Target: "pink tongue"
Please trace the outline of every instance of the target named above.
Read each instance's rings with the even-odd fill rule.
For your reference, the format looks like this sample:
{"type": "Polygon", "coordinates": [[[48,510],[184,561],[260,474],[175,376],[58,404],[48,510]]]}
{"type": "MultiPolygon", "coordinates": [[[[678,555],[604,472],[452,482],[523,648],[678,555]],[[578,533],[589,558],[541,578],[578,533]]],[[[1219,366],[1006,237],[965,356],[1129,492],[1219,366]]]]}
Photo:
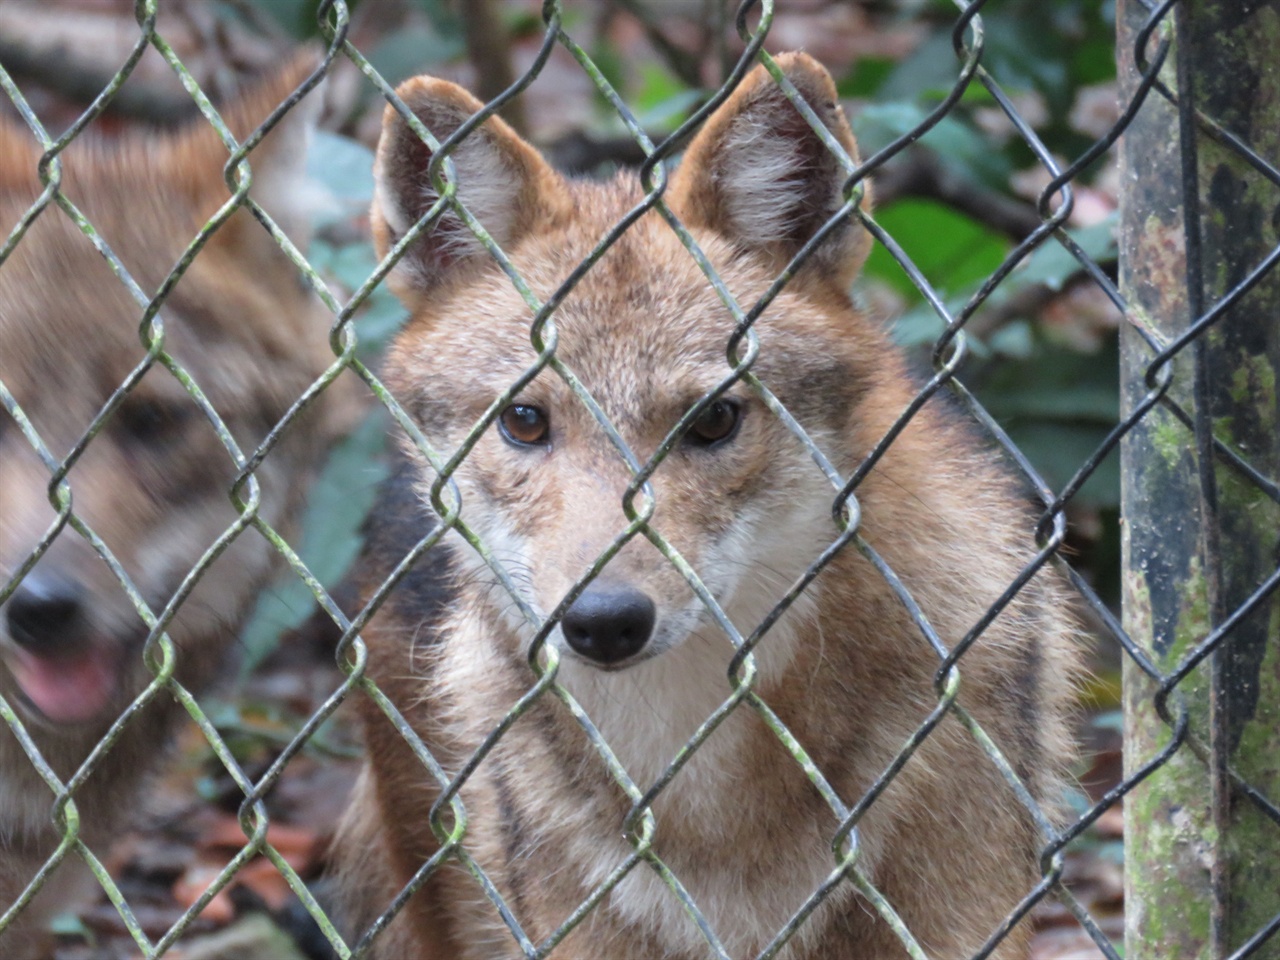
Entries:
{"type": "Polygon", "coordinates": [[[20,650],[16,651],[11,664],[14,676],[27,697],[50,720],[61,723],[75,723],[91,719],[103,710],[114,693],[117,674],[104,650],[91,649],[76,657],[53,659],[41,658],[20,650]]]}

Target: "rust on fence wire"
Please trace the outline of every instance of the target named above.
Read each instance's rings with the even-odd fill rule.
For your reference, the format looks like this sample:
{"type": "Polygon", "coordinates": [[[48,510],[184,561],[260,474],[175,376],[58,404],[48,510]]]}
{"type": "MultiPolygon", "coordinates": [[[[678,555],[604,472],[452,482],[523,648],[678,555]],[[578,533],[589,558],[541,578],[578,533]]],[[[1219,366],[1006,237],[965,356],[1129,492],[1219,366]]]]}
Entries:
{"type": "Polygon", "coordinates": [[[70,773],[54,769],[23,707],[0,695],[0,715],[47,792],[56,838],[35,874],[0,905],[0,940],[18,925],[65,861],[82,861],[105,892],[143,957],[164,955],[254,857],[270,859],[339,958],[374,951],[415,895],[446,869],[469,873],[477,900],[504,928],[503,955],[548,957],[635,875],[651,873],[690,918],[707,956],[732,957],[734,941],[659,849],[657,804],[723,725],[748,714],[769,730],[834,822],[824,876],[752,955],[791,956],[826,905],[851,892],[913,959],[931,955],[882,884],[859,831],[941,727],[958,725],[1036,833],[1039,873],[972,955],[1005,955],[1037,908],[1056,900],[1103,956],[1274,956],[1280,924],[1280,678],[1275,588],[1280,585],[1280,453],[1276,398],[1280,162],[1280,69],[1273,63],[1280,13],[1218,0],[1120,0],[1117,9],[1120,118],[1069,163],[1050,152],[999,80],[986,33],[1003,4],[956,0],[953,79],[923,116],[866,157],[852,156],[766,46],[776,15],[773,0],[745,0],[728,20],[742,45],[735,61],[721,39],[724,80],[670,136],[653,138],[592,57],[560,0],[542,3],[539,52],[511,85],[450,131],[430,129],[352,40],[347,2],[322,0],[317,13],[326,51],[255,131],[233,132],[156,25],[158,0],[138,0],[134,52],[72,127],[53,138],[1,64],[0,85],[23,118],[44,189],[0,245],[0,271],[40,218],[69,217],[136,303],[142,358],[61,456],[2,380],[0,426],[14,426],[42,466],[54,520],[14,569],[0,569],[0,603],[11,599],[59,539],[82,538],[108,568],[146,628],[142,653],[151,678],[70,773]],[[937,321],[930,375],[852,469],[843,469],[754,369],[765,348],[756,323],[834,235],[861,228],[895,261],[937,321]],[[651,522],[657,506],[652,478],[690,429],[734,388],[748,391],[788,430],[828,489],[831,525],[805,567],[758,623],[736,625],[705,578],[651,522]],[[948,394],[1006,456],[1036,500],[1037,522],[1027,533],[1027,562],[962,633],[947,636],[862,527],[864,482],[936,395],[948,394]],[[566,51],[614,113],[640,156],[638,199],[550,291],[518,270],[495,227],[460,200],[457,169],[468,143],[566,51]],[[637,779],[563,679],[555,632],[574,604],[627,545],[644,540],[665,558],[727,641],[723,697],[654,779],[637,779]],[[1095,627],[1123,652],[1126,725],[1124,775],[1106,794],[1062,820],[1041,803],[1028,773],[965,704],[966,671],[1000,616],[1015,611],[1041,576],[1069,580],[1095,627]],[[842,795],[834,777],[759,690],[770,631],[845,554],[860,556],[914,625],[919,649],[936,663],[931,702],[858,796],[842,795]],[[349,298],[340,298],[251,191],[257,149],[342,59],[354,64],[431,155],[422,188],[431,200],[349,298]],[[1041,250],[1062,250],[1123,315],[1122,417],[1064,484],[1050,484],[965,384],[975,319],[1041,250]],[[348,698],[371,703],[436,787],[434,805],[422,812],[439,846],[363,929],[343,929],[269,838],[266,799],[291,763],[348,698]],[[182,651],[169,634],[177,616],[217,558],[245,537],[264,538],[341,632],[335,659],[345,677],[264,770],[247,770],[181,674],[182,651]],[[647,457],[639,455],[560,352],[559,310],[632,230],[660,218],[714,293],[723,317],[725,363],[718,383],[691,403],[647,457]],[[424,503],[434,520],[352,615],[332,596],[264,508],[259,476],[300,421],[337,392],[340,381],[361,380],[434,476],[424,503]],[[450,448],[433,446],[416,415],[361,356],[355,318],[420,241],[452,217],[499,267],[530,317],[523,367],[450,448]],[[104,864],[105,849],[84,842],[77,798],[137,717],[161,699],[177,699],[238,789],[243,846],[172,926],[153,937],[104,864]],[[625,480],[616,533],[546,615],[534,609],[506,555],[464,510],[457,474],[495,423],[537,377],[559,382],[607,439],[625,480]],[[740,301],[670,200],[668,165],[758,66],[799,113],[844,178],[840,203],[753,302],[740,301]],[[571,716],[628,809],[617,830],[628,851],[552,929],[534,932],[468,841],[474,831],[463,793],[514,727],[552,705],[571,716]],[[201,253],[238,213],[253,217],[328,311],[330,359],[250,448],[235,436],[195,376],[167,347],[170,299],[201,253]],[[63,185],[63,154],[108,107],[149,47],[164,57],[225,149],[226,198],[158,283],[137,278],[63,185]],[[460,765],[443,761],[413,728],[409,709],[372,679],[364,630],[439,552],[446,537],[472,551],[529,634],[527,686],[460,765]],[[165,374],[207,419],[233,469],[226,493],[236,515],[157,604],[76,508],[76,466],[144,380],[165,374]],[[864,203],[874,176],[972,97],[997,108],[1044,173],[1036,220],[963,302],[948,301],[864,203]],[[1124,481],[1124,622],[1064,557],[1068,506],[1108,458],[1120,457],[1124,481]],[[1113,942],[1064,878],[1065,854],[1101,816],[1124,803],[1126,943],[1113,942]],[[1078,183],[1122,137],[1123,200],[1118,282],[1068,229],[1078,183]]]}

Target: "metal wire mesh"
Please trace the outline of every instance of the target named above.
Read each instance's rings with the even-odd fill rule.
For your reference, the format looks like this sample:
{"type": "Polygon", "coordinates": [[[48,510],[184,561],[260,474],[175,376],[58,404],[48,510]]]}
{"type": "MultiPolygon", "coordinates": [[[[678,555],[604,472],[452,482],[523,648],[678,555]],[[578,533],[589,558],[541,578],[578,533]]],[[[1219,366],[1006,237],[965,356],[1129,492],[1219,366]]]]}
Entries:
{"type": "MultiPolygon", "coordinates": [[[[134,53],[74,126],[56,140],[47,133],[3,67],[0,82],[44,151],[39,170],[45,190],[0,248],[0,269],[37,216],[67,215],[89,238],[139,305],[146,358],[118,388],[65,458],[56,458],[2,382],[0,401],[49,472],[48,495],[58,517],[32,553],[0,589],[0,603],[7,599],[58,536],[83,536],[111,568],[149,630],[144,655],[155,678],[70,779],[60,779],[42,756],[17,709],[0,698],[0,713],[47,784],[63,841],[17,902],[5,906],[0,931],[22,911],[56,867],[69,856],[86,861],[145,956],[161,956],[247,861],[263,854],[275,864],[340,957],[361,954],[420,886],[448,861],[463,865],[508,928],[513,948],[530,957],[547,956],[632,870],[655,870],[696,923],[712,956],[731,956],[697,902],[654,848],[654,802],[719,725],[737,710],[757,712],[839,820],[829,874],[759,955],[776,956],[834,890],[851,883],[917,958],[925,951],[859,861],[859,822],[945,716],[962,723],[1033,818],[1041,835],[1041,878],[976,954],[988,957],[1039,902],[1056,897],[1073,913],[1103,956],[1122,955],[1063,881],[1064,850],[1105,812],[1182,751],[1203,753],[1181,685],[1201,663],[1225,647],[1237,625],[1269,601],[1280,577],[1276,568],[1234,609],[1222,611],[1175,663],[1163,663],[1129,636],[1091,586],[1062,559],[1067,505],[1121,441],[1155,410],[1166,411],[1194,433],[1204,457],[1224,463],[1259,494],[1280,503],[1280,487],[1243,452],[1215,439],[1200,402],[1190,411],[1170,395],[1175,359],[1188,352],[1268,275],[1280,252],[1275,248],[1216,302],[1195,301],[1190,321],[1172,338],[1153,329],[1064,227],[1073,205],[1072,182],[1108,151],[1154,96],[1177,106],[1185,143],[1206,136],[1235,153],[1271,184],[1280,186],[1280,170],[1237,135],[1207,120],[1168,85],[1175,0],[1153,5],[1131,48],[1137,74],[1116,125],[1066,167],[1051,154],[985,66],[983,12],[999,17],[999,3],[961,3],[952,36],[958,67],[953,86],[922,122],[861,162],[850,158],[763,48],[775,12],[771,0],[743,2],[734,22],[745,48],[720,89],[673,134],[656,144],[566,26],[561,2],[543,3],[544,40],[537,58],[513,85],[443,141],[428,131],[348,38],[349,12],[343,0],[325,0],[318,11],[328,46],[322,63],[252,136],[238,143],[156,26],[157,0],[140,0],[134,53]],[[1151,680],[1154,705],[1170,734],[1154,755],[1129,757],[1124,780],[1062,830],[1041,809],[996,743],[957,700],[966,654],[1042,566],[1059,566],[1134,667],[1151,680]],[[945,326],[932,348],[933,375],[853,473],[844,475],[751,369],[761,349],[754,323],[825,239],[849,220],[857,220],[895,259],[945,326]],[[756,644],[842,550],[858,550],[884,577],[937,657],[936,705],[863,797],[843,797],[758,692],[756,644]],[[695,570],[648,522],[655,508],[651,477],[689,428],[731,385],[747,383],[797,438],[830,483],[835,536],[765,619],[748,634],[739,631],[695,570]],[[967,324],[1015,269],[1045,244],[1060,244],[1116,306],[1151,352],[1142,371],[1144,387],[1104,442],[1059,491],[1050,486],[962,382],[967,324]],[[859,486],[925,402],[944,389],[953,394],[1023,475],[1042,504],[1033,559],[964,636],[948,647],[897,575],[860,533],[859,486]],[[488,231],[457,198],[452,154],[467,137],[536,79],[557,45],[568,51],[613,108],[646,158],[639,172],[645,196],[546,300],[539,300],[488,231]],[[636,783],[558,676],[559,653],[546,641],[566,611],[623,546],[644,537],[676,568],[736,649],[728,673],[732,689],[654,784],[636,783]],[[350,298],[343,303],[249,194],[251,150],[341,57],[349,58],[432,150],[430,176],[440,197],[350,298]],[[263,801],[297,753],[349,695],[372,699],[441,788],[429,818],[441,846],[371,928],[345,940],[303,881],[265,837],[269,818],[263,801]],[[260,516],[256,472],[288,427],[340,374],[360,378],[436,471],[430,504],[440,522],[395,568],[355,617],[348,618],[283,537],[260,516]],[[174,678],[176,650],[165,631],[203,571],[250,526],[267,538],[342,631],[336,659],[347,677],[260,777],[246,773],[197,700],[174,678]],[[556,309],[613,244],[651,210],[667,221],[718,296],[727,315],[724,379],[681,417],[650,458],[639,459],[557,351],[556,309]],[[528,333],[535,357],[451,452],[432,448],[413,419],[357,354],[353,317],[413,243],[448,213],[460,218],[507,275],[534,318],[528,333]],[[559,378],[597,422],[631,475],[621,504],[628,523],[545,619],[530,608],[502,561],[462,517],[454,474],[484,433],[524,386],[545,371],[559,378]],[[632,804],[623,829],[633,851],[551,935],[535,943],[466,843],[468,816],[459,793],[495,745],[541,698],[556,698],[573,713],[609,774],[632,804]],[[164,694],[178,697],[242,792],[243,848],[169,932],[152,941],[101,860],[78,836],[77,791],[143,705],[164,694]],[[760,62],[844,168],[844,205],[799,251],[759,302],[739,304],[664,198],[667,160],[760,62]],[[252,210],[332,313],[333,363],[254,450],[242,450],[193,378],[165,349],[165,298],[215,230],[240,207],[252,210]],[[360,632],[415,564],[452,530],[478,553],[533,630],[528,690],[458,772],[445,770],[394,703],[365,675],[369,656],[360,632]],[[240,517],[209,548],[162,610],[149,606],[107,546],[75,512],[68,473],[143,375],[157,364],[173,374],[206,416],[239,471],[230,495],[240,517]],[[160,52],[227,147],[226,182],[233,196],[194,239],[155,296],[148,296],[102,237],[61,190],[60,154],[108,106],[148,46],[160,52]],[[898,243],[860,206],[867,178],[938,124],[975,85],[985,89],[1051,178],[1039,197],[1040,222],[958,311],[952,311],[898,243]]],[[[1277,802],[1229,769],[1233,789],[1280,827],[1277,802]]],[[[1280,913],[1253,932],[1231,956],[1263,956],[1280,922],[1280,913]]]]}

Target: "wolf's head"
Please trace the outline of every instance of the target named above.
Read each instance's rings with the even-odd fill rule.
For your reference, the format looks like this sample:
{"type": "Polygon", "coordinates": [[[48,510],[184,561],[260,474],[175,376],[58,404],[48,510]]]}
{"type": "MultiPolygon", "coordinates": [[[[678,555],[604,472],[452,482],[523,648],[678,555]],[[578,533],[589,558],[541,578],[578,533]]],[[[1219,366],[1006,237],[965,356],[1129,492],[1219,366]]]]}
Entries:
{"type": "MultiPolygon", "coordinates": [[[[78,723],[107,715],[138,693],[143,675],[139,644],[149,631],[124,589],[94,547],[50,506],[51,470],[9,413],[0,409],[0,587],[23,574],[0,610],[0,688],[53,723],[78,723]],[[30,567],[39,545],[55,529],[57,534],[30,567]]],[[[102,540],[154,611],[162,609],[201,555],[238,518],[228,494],[238,470],[213,427],[176,376],[157,363],[144,373],[78,455],[66,476],[72,514],[102,540]]],[[[96,415],[147,358],[138,330],[143,310],[70,217],[52,204],[37,216],[0,267],[0,380],[38,434],[55,464],[79,447],[96,415]]],[[[332,358],[326,346],[327,323],[294,267],[249,212],[239,211],[213,235],[163,302],[164,348],[191,375],[248,456],[332,358]]],[[[83,137],[62,155],[62,192],[88,219],[147,294],[152,295],[200,228],[230,197],[221,172],[230,155],[211,127],[203,123],[167,136],[136,136],[112,142],[83,137]]],[[[270,552],[258,532],[248,529],[207,572],[172,624],[181,676],[191,681],[207,674],[233,640],[230,631],[261,584],[270,552]]],[[[315,96],[302,100],[250,154],[254,196],[299,246],[306,246],[307,224],[301,187],[305,146],[318,104],[315,96]]],[[[261,469],[263,517],[276,524],[287,511],[295,489],[337,423],[330,397],[326,413],[286,432],[261,469]]],[[[40,193],[39,150],[28,131],[8,122],[0,125],[0,233],[8,236],[40,193]]],[[[235,135],[244,138],[305,78],[310,66],[300,61],[222,113],[235,135]]]]}
{"type": "MultiPolygon", "coordinates": [[[[742,631],[749,632],[837,532],[832,519],[833,488],[787,424],[771,408],[776,397],[839,468],[848,469],[861,441],[856,412],[870,382],[898,368],[881,331],[852,307],[849,290],[871,241],[854,216],[835,226],[755,324],[761,347],[753,368],[769,395],[740,380],[722,388],[731,366],[725,355],[736,322],[698,263],[660,212],[641,215],[568,292],[553,314],[555,356],[588,392],[641,464],[666,442],[670,450],[652,477],[654,512],[647,526],[679,552],[742,631]],[[670,436],[678,421],[704,398],[710,398],[682,434],[670,436]]],[[[555,371],[545,368],[507,401],[458,469],[463,519],[479,533],[540,615],[553,611],[577,580],[628,526],[622,496],[633,474],[596,417],[555,371]]],[[[846,170],[776,83],[758,68],[706,122],[671,179],[663,200],[747,311],[800,249],[843,205],[846,170]]],[[[446,456],[538,356],[529,339],[533,310],[458,215],[448,212],[409,246],[390,278],[413,318],[389,355],[387,376],[397,396],[446,456]]],[[[643,199],[639,183],[625,175],[607,184],[566,182],[503,122],[489,118],[452,151],[459,199],[499,245],[538,301],[545,304],[606,235],[643,199]]],[[[727,646],[688,581],[640,530],[614,556],[566,612],[551,640],[580,659],[607,669],[629,666],[693,641],[727,646]]],[[[385,255],[440,199],[427,171],[433,153],[395,110],[388,108],[378,156],[373,222],[379,249],[385,255]]],[[[451,83],[419,77],[397,91],[408,107],[443,141],[482,105],[451,83]]],[[[777,62],[830,134],[852,158],[857,151],[828,73],[805,55],[787,55],[777,62]]],[[[461,549],[473,583],[488,577],[472,550],[461,549]]],[[[495,589],[492,602],[511,611],[510,599],[495,589]]],[[[423,465],[424,491],[435,478],[423,465]]]]}

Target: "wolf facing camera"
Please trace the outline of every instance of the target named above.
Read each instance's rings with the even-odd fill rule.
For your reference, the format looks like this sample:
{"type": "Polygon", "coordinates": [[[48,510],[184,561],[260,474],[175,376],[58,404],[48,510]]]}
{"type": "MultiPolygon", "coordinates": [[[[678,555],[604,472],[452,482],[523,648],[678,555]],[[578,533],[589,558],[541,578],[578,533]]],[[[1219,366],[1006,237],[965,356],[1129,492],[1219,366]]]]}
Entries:
{"type": "MultiPolygon", "coordinates": [[[[836,815],[758,712],[742,704],[717,727],[655,799],[653,850],[681,883],[730,957],[757,956],[832,874],[836,815]]],[[[779,717],[847,805],[858,802],[937,704],[937,656],[885,578],[852,545],[840,552],[758,642],[755,693],[779,717]]],[[[685,559],[745,637],[840,533],[832,519],[833,488],[802,442],[745,381],[721,391],[678,440],[651,478],[655,510],[647,524],[685,559]]],[[[859,821],[859,864],[930,956],[955,959],[977,951],[1039,880],[1039,835],[1031,816],[974,738],[948,714],[859,821]]],[[[564,613],[546,641],[559,655],[558,676],[643,792],[734,689],[727,672],[735,650],[684,577],[642,533],[626,543],[564,613]]],[[[642,463],[681,418],[724,380],[732,319],[696,262],[659,212],[648,211],[615,242],[554,311],[558,358],[583,384],[642,463]]],[[[468,825],[462,841],[534,945],[547,939],[635,852],[623,835],[631,804],[562,700],[544,694],[508,728],[460,788],[468,825]]],[[[620,502],[632,475],[596,420],[556,373],[544,369],[505,406],[455,472],[463,518],[507,569],[526,606],[545,618],[628,523],[620,502]]],[[[955,645],[1035,555],[1035,516],[1008,470],[952,412],[927,403],[858,486],[862,535],[896,573],[946,644],[955,645]]],[[[477,552],[451,531],[392,593],[366,631],[370,673],[452,777],[536,680],[526,658],[534,630],[477,552]]],[[[845,170],[763,68],[757,68],[707,120],[672,175],[663,197],[741,305],[752,305],[841,204],[845,170]]],[[[853,472],[911,402],[917,389],[887,331],[852,304],[849,291],[872,242],[853,217],[827,236],[755,323],[760,351],[752,370],[844,477],[853,472]]],[[[390,278],[412,317],[390,351],[384,379],[429,440],[447,454],[531,363],[530,309],[500,267],[452,212],[409,247],[390,278]]],[[[985,727],[1039,803],[1053,808],[1072,754],[1069,720],[1078,653],[1064,582],[1049,569],[1036,575],[962,657],[960,702],[985,727]]],[[[626,172],[607,183],[567,181],[498,118],[487,119],[453,151],[459,196],[543,303],[644,193],[626,172]]],[[[356,927],[364,930],[441,847],[427,818],[441,788],[375,704],[363,700],[368,758],[342,837],[343,877],[356,927]]],[[[656,869],[639,861],[550,953],[563,958],[708,957],[708,940],[656,869]]],[[[507,924],[467,868],[446,860],[374,943],[376,955],[488,960],[524,955],[507,924]]],[[[798,928],[780,955],[817,960],[906,956],[901,940],[850,882],[839,883],[798,928]]],[[[382,255],[438,200],[426,172],[432,152],[389,108],[377,159],[373,222],[382,255]]],[[[428,529],[434,472],[412,443],[402,444],[404,465],[376,510],[363,568],[366,598],[428,529]]],[[[397,93],[441,140],[482,106],[454,84],[420,76],[397,93]]],[[[807,55],[787,54],[777,63],[850,156],[857,150],[828,73],[807,55]]],[[[1021,923],[1000,943],[996,956],[1025,956],[1028,929],[1021,923]]]]}

